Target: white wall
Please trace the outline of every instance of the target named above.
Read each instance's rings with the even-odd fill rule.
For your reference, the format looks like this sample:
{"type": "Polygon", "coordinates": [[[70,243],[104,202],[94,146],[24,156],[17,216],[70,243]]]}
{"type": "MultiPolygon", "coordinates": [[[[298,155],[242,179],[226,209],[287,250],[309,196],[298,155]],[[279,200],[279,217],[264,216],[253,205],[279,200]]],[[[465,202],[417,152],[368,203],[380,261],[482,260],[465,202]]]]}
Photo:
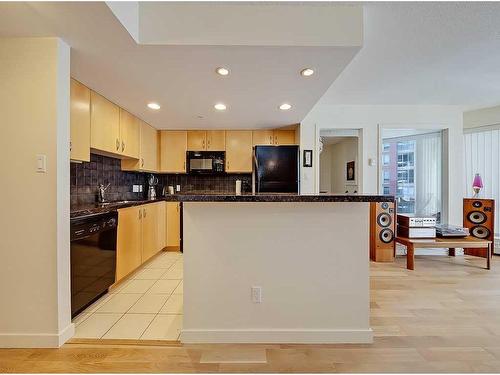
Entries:
{"type": "Polygon", "coordinates": [[[247,202],[243,203],[207,202],[185,202],[183,214],[184,236],[184,317],[181,341],[188,343],[211,342],[256,343],[326,343],[371,342],[372,336],[369,319],[369,203],[321,202],[247,202]],[[262,303],[252,303],[251,286],[260,286],[262,290],[262,303]],[[224,235],[213,235],[223,227],[224,235]],[[345,236],[354,230],[359,235],[345,236]]]}
{"type": "Polygon", "coordinates": [[[493,107],[483,108],[478,110],[468,111],[463,113],[463,128],[472,128],[485,126],[496,125],[500,124],[500,106],[493,107]]]}
{"type": "Polygon", "coordinates": [[[358,190],[358,186],[353,184],[357,181],[358,167],[357,169],[358,161],[358,142],[357,138],[351,138],[349,137],[342,141],[333,145],[332,152],[332,160],[331,191],[335,194],[341,194],[348,190],[350,194],[358,190]],[[355,182],[346,182],[346,164],[350,161],[355,161],[355,182]]]}
{"type": "Polygon", "coordinates": [[[445,130],[445,141],[443,181],[444,188],[443,205],[445,221],[449,215],[449,223],[458,224],[462,223],[463,168],[462,110],[458,107],[452,106],[409,106],[363,105],[316,105],[301,123],[301,150],[308,149],[314,149],[314,161],[313,168],[307,168],[301,167],[301,194],[315,194],[319,192],[318,145],[319,130],[323,128],[337,128],[360,129],[359,145],[360,149],[360,159],[358,163],[358,180],[360,192],[367,193],[377,193],[379,188],[378,173],[379,127],[393,128],[432,129],[445,130]],[[369,166],[368,161],[371,157],[377,161],[377,165],[369,166]]]}
{"type": "Polygon", "coordinates": [[[320,186],[319,190],[322,192],[331,193],[332,187],[332,157],[333,145],[324,145],[322,151],[320,155],[320,186]]]}
{"type": "Polygon", "coordinates": [[[2,116],[0,146],[3,155],[1,159],[3,208],[0,223],[2,230],[2,240],[0,246],[0,347],[58,347],[73,335],[74,329],[70,316],[69,213],[69,111],[70,48],[57,38],[28,38],[0,39],[0,112],[2,116]],[[36,154],[46,155],[47,173],[36,173],[36,154]]]}

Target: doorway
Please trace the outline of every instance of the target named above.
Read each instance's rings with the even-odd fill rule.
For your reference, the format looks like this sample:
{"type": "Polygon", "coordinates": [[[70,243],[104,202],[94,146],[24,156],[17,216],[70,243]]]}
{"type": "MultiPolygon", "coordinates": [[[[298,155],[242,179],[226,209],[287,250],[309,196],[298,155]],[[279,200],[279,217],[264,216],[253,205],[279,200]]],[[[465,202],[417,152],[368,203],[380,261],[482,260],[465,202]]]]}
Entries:
{"type": "Polygon", "coordinates": [[[319,177],[319,190],[320,194],[355,194],[359,192],[359,167],[358,163],[359,145],[359,138],[356,131],[348,132],[341,134],[329,131],[328,133],[320,134],[319,177]]]}

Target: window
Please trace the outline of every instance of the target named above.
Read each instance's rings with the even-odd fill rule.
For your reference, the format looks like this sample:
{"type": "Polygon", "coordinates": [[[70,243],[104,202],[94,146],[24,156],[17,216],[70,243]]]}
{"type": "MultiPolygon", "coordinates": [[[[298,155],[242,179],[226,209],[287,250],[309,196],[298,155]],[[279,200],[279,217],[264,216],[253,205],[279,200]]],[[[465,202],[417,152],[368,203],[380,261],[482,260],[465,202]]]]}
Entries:
{"type": "Polygon", "coordinates": [[[388,186],[384,186],[383,189],[383,194],[385,195],[389,195],[390,193],[390,187],[388,186]]]}
{"type": "Polygon", "coordinates": [[[384,149],[389,149],[394,151],[382,154],[382,190],[385,195],[387,191],[396,196],[398,212],[440,216],[441,208],[441,141],[442,137],[441,132],[431,132],[407,136],[408,129],[400,132],[403,136],[397,137],[398,130],[391,129],[391,138],[383,138],[384,149]],[[388,176],[392,176],[392,182],[388,176]],[[389,160],[385,159],[386,154],[389,160]]]}
{"type": "Polygon", "coordinates": [[[383,146],[383,152],[387,152],[390,151],[390,144],[388,143],[384,143],[383,146]]]}
{"type": "Polygon", "coordinates": [[[389,165],[390,161],[390,155],[388,154],[383,154],[383,165],[389,165]]]}
{"type": "Polygon", "coordinates": [[[390,181],[390,171],[388,170],[384,170],[383,173],[383,179],[384,183],[389,183],[390,181]]]}

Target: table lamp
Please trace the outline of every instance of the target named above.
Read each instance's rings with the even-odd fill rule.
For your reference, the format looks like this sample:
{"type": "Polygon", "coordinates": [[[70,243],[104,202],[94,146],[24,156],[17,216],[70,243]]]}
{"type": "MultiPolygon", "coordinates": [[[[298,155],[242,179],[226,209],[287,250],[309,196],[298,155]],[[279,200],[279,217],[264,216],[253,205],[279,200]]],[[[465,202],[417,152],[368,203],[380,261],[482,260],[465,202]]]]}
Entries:
{"type": "Polygon", "coordinates": [[[476,198],[478,197],[479,193],[483,187],[483,183],[480,174],[476,173],[474,178],[472,187],[474,192],[475,193],[473,197],[476,198]]]}

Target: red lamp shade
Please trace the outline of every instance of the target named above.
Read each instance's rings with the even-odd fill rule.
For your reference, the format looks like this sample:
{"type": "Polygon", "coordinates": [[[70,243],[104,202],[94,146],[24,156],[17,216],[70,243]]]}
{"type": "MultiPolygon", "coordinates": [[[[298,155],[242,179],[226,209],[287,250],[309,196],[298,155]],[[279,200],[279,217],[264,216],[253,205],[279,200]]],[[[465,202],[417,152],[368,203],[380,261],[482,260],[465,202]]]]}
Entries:
{"type": "Polygon", "coordinates": [[[473,188],[483,188],[483,184],[481,176],[479,174],[475,174],[475,176],[473,182],[473,188]]]}

